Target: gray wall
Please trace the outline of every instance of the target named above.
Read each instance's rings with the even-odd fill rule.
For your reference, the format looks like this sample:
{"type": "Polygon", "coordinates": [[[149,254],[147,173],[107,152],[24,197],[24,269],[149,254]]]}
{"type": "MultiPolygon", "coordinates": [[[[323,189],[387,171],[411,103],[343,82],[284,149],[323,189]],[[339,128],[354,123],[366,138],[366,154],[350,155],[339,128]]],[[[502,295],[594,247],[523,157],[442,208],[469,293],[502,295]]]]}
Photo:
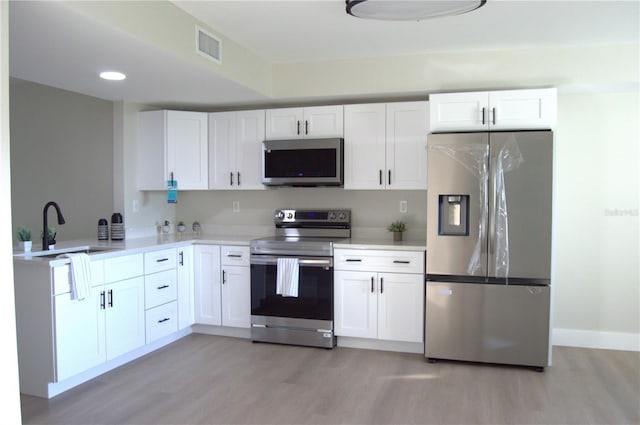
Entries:
{"type": "Polygon", "coordinates": [[[10,80],[11,169],[13,230],[13,242],[17,245],[16,230],[19,224],[33,229],[34,250],[40,249],[40,237],[43,207],[49,201],[56,201],[61,207],[67,224],[58,226],[53,210],[49,210],[49,224],[57,229],[57,241],[95,237],[98,219],[102,217],[109,218],[113,211],[113,102],[20,80],[10,80]]]}

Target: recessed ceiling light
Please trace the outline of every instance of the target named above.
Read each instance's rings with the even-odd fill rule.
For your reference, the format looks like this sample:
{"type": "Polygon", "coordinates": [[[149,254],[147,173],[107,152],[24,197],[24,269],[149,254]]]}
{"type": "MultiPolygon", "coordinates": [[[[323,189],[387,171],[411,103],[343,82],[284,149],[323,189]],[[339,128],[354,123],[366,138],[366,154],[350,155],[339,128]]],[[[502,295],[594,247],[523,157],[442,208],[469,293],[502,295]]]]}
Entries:
{"type": "Polygon", "coordinates": [[[425,19],[461,14],[477,9],[485,4],[487,0],[346,0],[346,10],[348,14],[361,18],[394,21],[405,21],[410,20],[417,21],[425,19]]]}
{"type": "Polygon", "coordinates": [[[126,77],[126,75],[122,73],[115,71],[105,71],[100,73],[100,77],[107,80],[124,80],[126,77]]]}

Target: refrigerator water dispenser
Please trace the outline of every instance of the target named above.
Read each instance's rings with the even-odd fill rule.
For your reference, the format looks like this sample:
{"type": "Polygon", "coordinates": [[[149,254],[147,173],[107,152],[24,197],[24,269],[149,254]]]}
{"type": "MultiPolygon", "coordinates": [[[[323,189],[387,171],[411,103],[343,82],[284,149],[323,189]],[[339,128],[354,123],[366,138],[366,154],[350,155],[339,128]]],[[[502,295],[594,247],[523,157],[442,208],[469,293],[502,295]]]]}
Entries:
{"type": "Polygon", "coordinates": [[[439,235],[444,236],[468,236],[469,200],[469,195],[439,195],[439,235]]]}

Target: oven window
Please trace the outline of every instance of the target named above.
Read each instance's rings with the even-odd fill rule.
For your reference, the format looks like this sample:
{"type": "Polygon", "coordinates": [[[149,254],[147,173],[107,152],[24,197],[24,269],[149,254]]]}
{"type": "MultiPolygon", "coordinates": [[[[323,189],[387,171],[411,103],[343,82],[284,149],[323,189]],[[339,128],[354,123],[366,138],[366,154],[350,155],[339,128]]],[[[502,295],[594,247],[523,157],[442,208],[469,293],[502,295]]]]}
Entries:
{"type": "Polygon", "coordinates": [[[298,297],[284,297],[276,294],[276,279],[277,267],[273,265],[259,265],[251,264],[251,315],[258,315],[306,319],[333,320],[333,269],[326,270],[321,267],[299,267],[299,284],[298,297]]]}
{"type": "Polygon", "coordinates": [[[337,177],[337,168],[336,149],[275,149],[265,153],[265,177],[270,178],[301,177],[337,177]]]}

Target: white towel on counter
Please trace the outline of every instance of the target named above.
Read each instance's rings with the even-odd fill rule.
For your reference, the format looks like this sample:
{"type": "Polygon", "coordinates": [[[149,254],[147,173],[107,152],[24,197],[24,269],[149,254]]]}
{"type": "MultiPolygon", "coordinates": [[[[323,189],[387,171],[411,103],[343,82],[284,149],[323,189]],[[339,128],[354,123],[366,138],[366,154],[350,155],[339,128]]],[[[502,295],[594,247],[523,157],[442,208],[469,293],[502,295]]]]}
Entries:
{"type": "Polygon", "coordinates": [[[299,277],[299,264],[297,258],[277,258],[277,265],[276,288],[276,294],[281,295],[284,297],[298,297],[299,277]]]}
{"type": "Polygon", "coordinates": [[[92,279],[91,270],[91,262],[89,256],[83,253],[76,253],[74,254],[62,254],[58,257],[66,257],[70,259],[71,296],[75,300],[83,300],[90,296],[90,287],[92,279]]]}

